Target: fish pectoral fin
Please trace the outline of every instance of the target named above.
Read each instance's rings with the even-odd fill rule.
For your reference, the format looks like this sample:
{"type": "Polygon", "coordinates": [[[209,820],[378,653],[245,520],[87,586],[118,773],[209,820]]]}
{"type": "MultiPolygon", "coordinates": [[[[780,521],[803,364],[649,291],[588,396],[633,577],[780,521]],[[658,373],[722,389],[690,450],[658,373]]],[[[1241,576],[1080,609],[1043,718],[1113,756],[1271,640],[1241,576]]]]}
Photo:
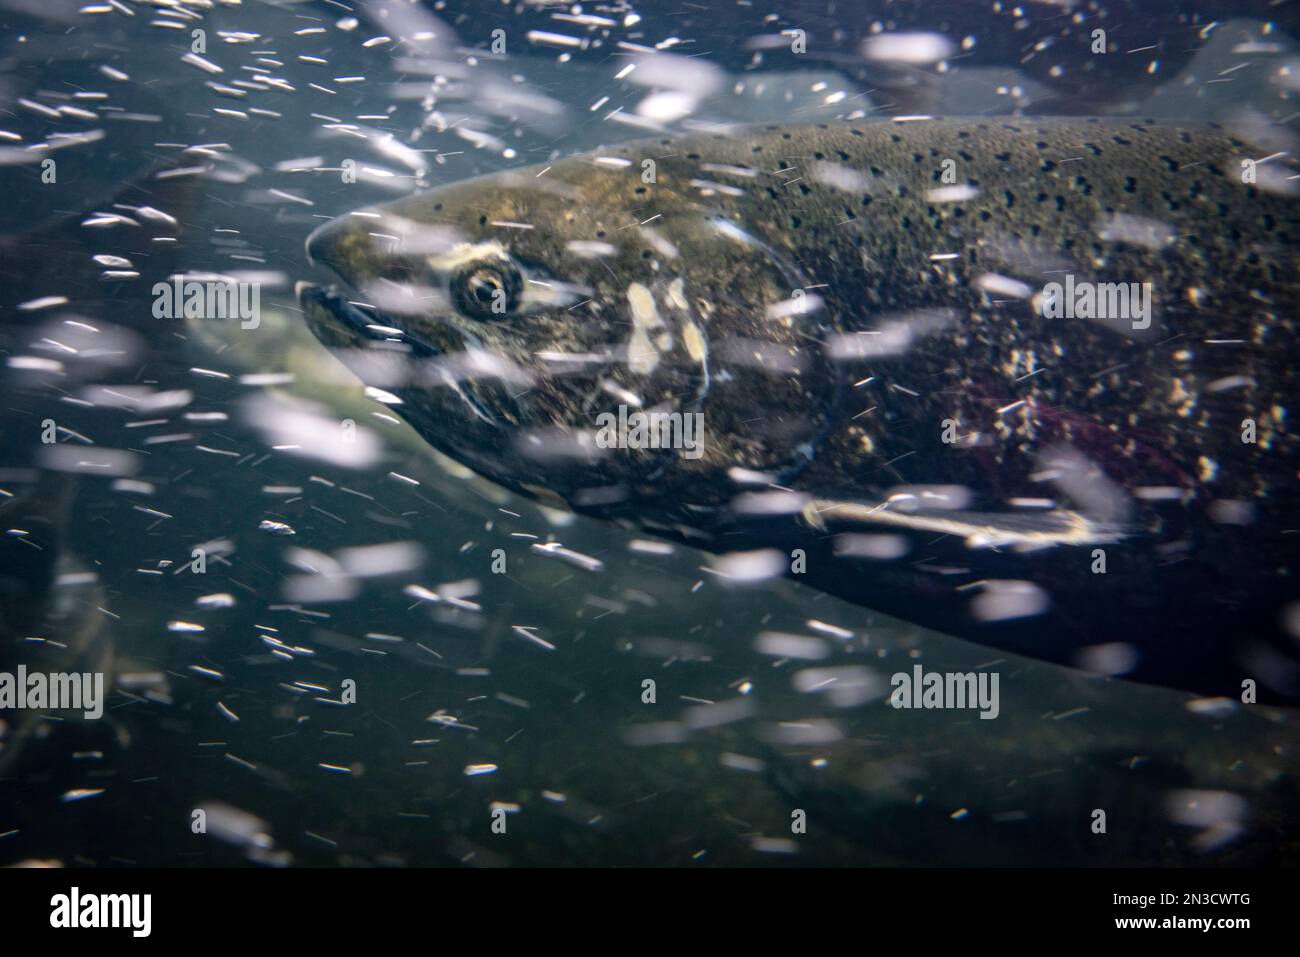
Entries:
{"type": "Polygon", "coordinates": [[[1018,550],[1032,550],[1060,545],[1083,545],[1117,541],[1124,536],[1119,528],[1099,523],[1078,512],[1062,509],[1039,512],[1024,512],[906,511],[891,507],[889,502],[874,503],[813,498],[802,510],[803,520],[817,529],[825,529],[829,520],[867,525],[876,525],[953,535],[961,538],[969,548],[1013,547],[1018,550]]]}

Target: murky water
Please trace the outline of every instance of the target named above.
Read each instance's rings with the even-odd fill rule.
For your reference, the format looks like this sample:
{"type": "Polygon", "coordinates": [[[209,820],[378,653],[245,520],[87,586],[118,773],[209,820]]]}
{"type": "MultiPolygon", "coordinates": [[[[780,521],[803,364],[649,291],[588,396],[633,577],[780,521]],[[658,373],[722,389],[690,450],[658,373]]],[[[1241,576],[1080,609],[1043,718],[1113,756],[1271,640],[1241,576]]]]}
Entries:
{"type": "MultiPolygon", "coordinates": [[[[2,489],[31,508],[6,515],[7,569],[31,570],[36,583],[4,607],[62,604],[6,626],[1,661],[79,670],[111,658],[105,717],[94,721],[8,710],[0,782],[0,863],[41,860],[89,864],[642,864],[669,865],[1294,863],[1297,853],[1295,711],[1090,676],[933,633],[778,577],[729,583],[705,554],[634,530],[562,513],[503,490],[435,453],[307,332],[292,286],[324,275],[303,253],[306,234],[332,217],[413,191],[635,138],[661,122],[678,131],[754,122],[823,122],[910,112],[1002,115],[1034,107],[1185,119],[1238,118],[1288,148],[1296,126],[1297,29],[1278,11],[1250,20],[1153,18],[1124,43],[1125,72],[1056,88],[1045,53],[1023,64],[1014,18],[928,4],[904,28],[950,39],[947,64],[863,66],[874,17],[831,15],[818,4],[772,4],[772,10],[667,15],[626,5],[383,4],[5,5],[1,173],[5,186],[2,489]],[[998,671],[1002,696],[995,721],[972,710],[899,711],[886,705],[889,676],[917,665],[941,672],[998,671]],[[157,318],[154,282],[176,273],[228,275],[259,289],[255,319],[157,318]],[[656,46],[699,92],[634,83],[622,70],[656,46]],[[817,642],[817,661],[773,652],[791,634],[817,642]],[[813,55],[790,47],[802,27],[813,55]]],[[[1060,64],[1082,66],[1086,52],[1058,44],[1060,64]]],[[[1067,15],[1046,5],[1026,20],[1067,15]]]]}

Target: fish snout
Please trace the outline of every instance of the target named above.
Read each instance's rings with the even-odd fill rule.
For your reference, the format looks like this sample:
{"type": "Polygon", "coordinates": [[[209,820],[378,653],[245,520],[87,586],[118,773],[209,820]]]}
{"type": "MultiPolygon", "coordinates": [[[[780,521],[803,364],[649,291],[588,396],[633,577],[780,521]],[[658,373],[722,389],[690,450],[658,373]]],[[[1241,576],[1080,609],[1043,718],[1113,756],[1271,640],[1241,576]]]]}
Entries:
{"type": "Polygon", "coordinates": [[[340,219],[333,219],[316,228],[307,238],[305,242],[306,253],[309,263],[323,265],[340,274],[343,272],[342,239],[345,230],[340,219]]]}

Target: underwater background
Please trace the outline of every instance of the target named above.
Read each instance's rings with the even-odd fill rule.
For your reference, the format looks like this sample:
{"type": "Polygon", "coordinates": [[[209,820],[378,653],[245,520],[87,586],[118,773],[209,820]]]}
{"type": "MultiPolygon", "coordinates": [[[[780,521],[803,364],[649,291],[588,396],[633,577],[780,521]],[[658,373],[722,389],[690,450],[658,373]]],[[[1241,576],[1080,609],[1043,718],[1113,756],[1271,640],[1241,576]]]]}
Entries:
{"type": "Polygon", "coordinates": [[[646,135],[637,110],[648,89],[620,73],[627,50],[648,46],[679,58],[685,82],[706,88],[674,122],[684,129],[923,112],[942,114],[1082,113],[1238,122],[1288,143],[1297,123],[1298,28],[1295,4],[915,3],[297,3],[7,3],[0,4],[0,281],[3,285],[0,490],[49,524],[33,562],[59,561],[48,598],[63,639],[47,660],[108,671],[114,688],[101,721],[8,714],[0,766],[0,864],[131,865],[1226,865],[1295,863],[1299,853],[1296,713],[1096,677],[963,643],[774,577],[742,584],[719,577],[703,553],[551,509],[506,492],[434,453],[324,350],[303,326],[293,283],[321,276],[303,253],[305,235],[337,214],[413,191],[646,135]],[[917,664],[945,672],[997,667],[1005,692],[995,721],[971,711],[897,711],[885,706],[889,675],[917,664]],[[153,318],[152,278],[177,273],[227,275],[260,285],[260,321],[153,318]],[[901,29],[949,38],[954,56],[926,76],[864,61],[866,39],[901,29]],[[1099,72],[1084,40],[1096,24],[1113,32],[1117,64],[1099,72]],[[792,634],[813,642],[810,661],[770,653],[792,634]],[[44,140],[55,179],[25,149],[44,140]],[[1089,829],[1095,808],[1107,809],[1107,834],[1089,829]]]}

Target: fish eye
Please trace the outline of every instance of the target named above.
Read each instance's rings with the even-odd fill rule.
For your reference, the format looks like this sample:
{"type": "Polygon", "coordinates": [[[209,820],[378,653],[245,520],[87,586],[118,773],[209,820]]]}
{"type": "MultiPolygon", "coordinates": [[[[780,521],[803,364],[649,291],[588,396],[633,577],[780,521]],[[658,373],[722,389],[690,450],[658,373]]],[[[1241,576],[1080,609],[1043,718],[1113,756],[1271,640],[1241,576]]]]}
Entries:
{"type": "Polygon", "coordinates": [[[475,263],[462,268],[451,277],[450,284],[451,299],[455,307],[461,314],[474,319],[487,320],[510,316],[518,309],[522,287],[522,279],[518,269],[511,263],[475,263]]]}

